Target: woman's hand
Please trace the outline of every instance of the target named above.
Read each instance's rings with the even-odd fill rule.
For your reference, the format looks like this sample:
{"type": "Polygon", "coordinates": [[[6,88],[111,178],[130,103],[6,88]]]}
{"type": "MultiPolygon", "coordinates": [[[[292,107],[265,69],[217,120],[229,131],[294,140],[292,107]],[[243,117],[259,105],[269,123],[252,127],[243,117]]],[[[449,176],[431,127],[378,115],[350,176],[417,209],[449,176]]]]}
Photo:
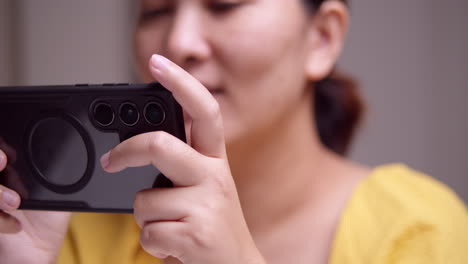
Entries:
{"type": "Polygon", "coordinates": [[[139,192],[136,196],[134,204],[134,213],[136,221],[141,228],[141,245],[149,253],[160,258],[172,256],[184,263],[264,263],[263,258],[256,248],[245,221],[226,156],[223,126],[219,105],[206,88],[193,77],[172,62],[155,54],[150,61],[150,69],[155,79],[167,88],[191,118],[190,146],[170,134],[160,131],[138,135],[123,142],[102,157],[101,162],[107,172],[117,172],[129,167],[136,167],[152,164],[174,183],[174,188],[167,188],[150,189],[139,192]]]}
{"type": "MultiPolygon", "coordinates": [[[[61,212],[46,212],[17,210],[20,204],[20,197],[17,192],[0,185],[0,256],[1,263],[17,264],[21,263],[55,263],[58,254],[67,229],[70,214],[61,212]]],[[[14,174],[13,168],[7,166],[8,161],[14,162],[16,152],[0,139],[0,171],[6,170],[7,174],[14,174]]]]}

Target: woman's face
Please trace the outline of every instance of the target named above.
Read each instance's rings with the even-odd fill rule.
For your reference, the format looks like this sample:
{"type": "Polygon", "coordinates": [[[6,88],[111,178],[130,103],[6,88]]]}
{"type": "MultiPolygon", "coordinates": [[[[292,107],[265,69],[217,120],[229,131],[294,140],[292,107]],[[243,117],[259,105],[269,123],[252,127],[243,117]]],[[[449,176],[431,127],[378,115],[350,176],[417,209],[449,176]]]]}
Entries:
{"type": "Polygon", "coordinates": [[[300,0],[142,0],[140,21],[135,36],[137,61],[142,78],[148,82],[153,80],[147,68],[149,58],[155,53],[163,55],[178,64],[200,81],[219,102],[223,117],[227,143],[232,142],[255,132],[271,129],[294,108],[304,95],[307,80],[304,68],[307,50],[305,38],[311,18],[300,0]]]}

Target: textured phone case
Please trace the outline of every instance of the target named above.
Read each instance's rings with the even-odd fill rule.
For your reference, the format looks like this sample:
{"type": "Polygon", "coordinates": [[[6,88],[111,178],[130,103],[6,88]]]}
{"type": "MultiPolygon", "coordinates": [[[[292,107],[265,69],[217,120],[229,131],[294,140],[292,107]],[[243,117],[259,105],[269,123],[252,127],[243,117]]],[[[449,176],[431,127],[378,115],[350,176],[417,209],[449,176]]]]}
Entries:
{"type": "Polygon", "coordinates": [[[0,87],[0,147],[7,155],[9,160],[7,168],[0,174],[0,183],[17,191],[22,198],[21,209],[103,212],[132,212],[134,196],[140,190],[155,187],[169,187],[172,183],[152,166],[129,168],[121,172],[111,174],[102,170],[99,160],[101,156],[124,140],[137,134],[160,130],[165,131],[185,141],[185,134],[182,110],[169,92],[158,83],[149,84],[114,84],[92,85],[44,86],[0,87]],[[120,116],[133,118],[131,122],[125,123],[120,116]],[[107,120],[104,124],[97,120],[107,120]]]}

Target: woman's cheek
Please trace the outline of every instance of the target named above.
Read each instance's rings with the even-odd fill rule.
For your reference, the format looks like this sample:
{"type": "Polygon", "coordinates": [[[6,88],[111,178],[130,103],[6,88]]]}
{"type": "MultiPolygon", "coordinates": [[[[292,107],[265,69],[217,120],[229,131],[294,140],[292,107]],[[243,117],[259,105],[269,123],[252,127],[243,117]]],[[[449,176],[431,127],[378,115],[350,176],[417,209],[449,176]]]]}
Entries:
{"type": "Polygon", "coordinates": [[[148,82],[154,81],[150,73],[148,67],[148,62],[153,54],[159,54],[164,55],[164,47],[163,38],[164,40],[163,32],[161,27],[141,27],[136,30],[135,37],[134,45],[136,58],[136,62],[138,65],[138,70],[141,77],[143,81],[148,82]]]}

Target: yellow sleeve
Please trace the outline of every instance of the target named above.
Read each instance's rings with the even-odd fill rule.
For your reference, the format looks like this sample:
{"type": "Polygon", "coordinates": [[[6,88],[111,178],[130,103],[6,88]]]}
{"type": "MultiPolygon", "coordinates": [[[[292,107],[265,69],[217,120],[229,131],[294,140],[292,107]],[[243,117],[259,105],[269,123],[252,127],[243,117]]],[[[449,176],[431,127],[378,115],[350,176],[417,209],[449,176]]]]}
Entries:
{"type": "Polygon", "coordinates": [[[366,263],[404,264],[408,263],[415,264],[440,264],[438,263],[468,264],[468,212],[462,201],[447,187],[427,176],[400,165],[393,165],[377,168],[372,175],[358,186],[344,211],[336,233],[329,263],[334,264],[345,263],[349,264],[366,263]]]}
{"type": "Polygon", "coordinates": [[[161,261],[146,253],[139,245],[140,230],[135,223],[132,215],[124,214],[78,213],[73,216],[58,259],[58,264],[99,264],[103,263],[124,264],[157,264],[161,261]]]}

